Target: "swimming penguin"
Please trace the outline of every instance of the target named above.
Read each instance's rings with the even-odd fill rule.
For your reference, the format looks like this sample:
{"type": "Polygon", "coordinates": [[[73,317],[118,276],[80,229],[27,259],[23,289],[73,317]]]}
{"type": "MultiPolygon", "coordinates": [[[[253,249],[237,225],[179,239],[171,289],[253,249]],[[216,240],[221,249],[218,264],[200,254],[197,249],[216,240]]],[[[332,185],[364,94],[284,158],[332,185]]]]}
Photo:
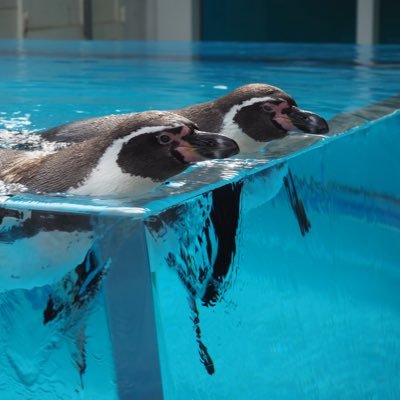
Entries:
{"type": "Polygon", "coordinates": [[[282,138],[291,133],[323,134],[328,132],[327,122],[320,116],[311,112],[299,109],[293,98],[279,88],[264,84],[249,84],[240,87],[215,100],[173,111],[193,120],[203,129],[221,133],[235,140],[238,144],[241,152],[252,152],[257,150],[269,141],[282,138]]]}
{"type": "Polygon", "coordinates": [[[215,158],[224,158],[236,154],[239,150],[234,140],[215,134],[197,131],[194,123],[184,117],[168,112],[149,111],[135,114],[128,114],[118,119],[118,123],[102,134],[52,153],[4,150],[0,150],[0,179],[6,183],[24,185],[30,190],[38,192],[66,192],[84,195],[100,195],[130,193],[139,194],[147,191],[174,175],[183,171],[190,163],[215,158]]]}
{"type": "MultiPolygon", "coordinates": [[[[258,150],[266,142],[276,139],[282,138],[291,133],[323,134],[328,132],[327,122],[320,116],[311,112],[302,110],[298,108],[295,100],[281,89],[267,84],[254,83],[242,86],[215,100],[172,111],[193,121],[203,130],[211,132],[217,132],[233,139],[238,143],[241,152],[252,152],[258,150]]],[[[70,123],[41,132],[41,136],[48,141],[75,143],[80,142],[105,133],[112,129],[130,114],[120,114],[86,119],[70,123]]]]}

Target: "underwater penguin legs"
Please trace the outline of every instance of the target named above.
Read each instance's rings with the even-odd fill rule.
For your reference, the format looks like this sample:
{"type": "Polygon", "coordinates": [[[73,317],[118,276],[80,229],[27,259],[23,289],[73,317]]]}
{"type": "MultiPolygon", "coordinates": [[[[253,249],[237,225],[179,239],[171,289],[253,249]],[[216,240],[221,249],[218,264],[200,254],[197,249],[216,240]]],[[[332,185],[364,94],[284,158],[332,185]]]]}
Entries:
{"type": "Polygon", "coordinates": [[[199,352],[201,363],[205,366],[206,370],[210,375],[214,374],[215,370],[215,366],[206,346],[204,344],[201,337],[200,320],[199,315],[199,311],[196,302],[195,298],[189,295],[188,301],[192,314],[191,318],[193,323],[196,335],[196,340],[198,344],[199,348],[199,352]]]}
{"type": "Polygon", "coordinates": [[[289,169],[288,174],[284,179],[284,184],[289,198],[290,204],[292,208],[297,219],[302,236],[305,236],[306,233],[308,233],[311,227],[311,224],[307,216],[303,203],[298,194],[296,189],[291,171],[289,169]]]}

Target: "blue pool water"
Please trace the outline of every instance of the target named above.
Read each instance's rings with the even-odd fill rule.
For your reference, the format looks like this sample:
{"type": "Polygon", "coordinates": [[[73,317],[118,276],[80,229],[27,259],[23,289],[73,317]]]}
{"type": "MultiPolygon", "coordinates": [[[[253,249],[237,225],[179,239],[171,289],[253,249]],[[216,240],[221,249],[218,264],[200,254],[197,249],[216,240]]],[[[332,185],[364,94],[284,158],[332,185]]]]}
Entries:
{"type": "Polygon", "coordinates": [[[365,47],[328,45],[235,44],[135,43],[51,42],[25,42],[1,41],[0,46],[1,55],[0,78],[2,95],[0,101],[0,127],[10,121],[10,125],[31,130],[46,128],[80,118],[97,115],[153,109],[174,109],[220,96],[226,91],[250,82],[267,82],[281,88],[293,96],[304,109],[310,109],[328,118],[342,112],[351,111],[398,93],[400,89],[399,69],[400,51],[399,46],[365,47]]]}
{"type": "MultiPolygon", "coordinates": [[[[317,112],[335,124],[357,120],[357,127],[340,136],[319,140],[314,137],[289,138],[268,145],[263,152],[203,164],[171,180],[169,184],[143,198],[83,198],[59,195],[47,197],[24,193],[11,195],[5,187],[0,195],[2,209],[7,211],[0,233],[0,393],[2,399],[213,399],[396,399],[400,397],[400,269],[400,170],[398,166],[400,113],[396,112],[400,90],[400,48],[395,46],[371,47],[342,46],[143,43],[24,42],[0,41],[0,129],[33,132],[79,118],[105,114],[152,109],[172,109],[212,99],[246,82],[270,82],[291,94],[302,108],[317,112]],[[217,195],[241,187],[236,252],[214,305],[203,306],[201,271],[210,274],[206,247],[201,245],[204,222],[202,210],[209,212],[217,195]],[[65,238],[58,232],[49,233],[45,247],[31,248],[21,239],[12,239],[10,225],[23,215],[27,219],[37,216],[33,227],[46,234],[45,221],[66,217],[72,225],[91,224],[91,232],[80,236],[72,248],[64,248],[65,238]],[[74,268],[85,259],[87,277],[76,300],[68,289],[76,280],[74,268]],[[87,299],[83,294],[98,272],[92,265],[104,266],[100,289],[87,299]],[[209,375],[201,359],[199,341],[205,346],[216,371],[209,375]],[[28,270],[36,258],[46,259],[47,270],[28,270]],[[296,213],[296,200],[303,203],[307,224],[296,213]],[[97,264],[85,258],[88,249],[98,260],[97,264]],[[10,280],[13,265],[23,266],[10,280]],[[49,295],[55,305],[49,308],[49,295]]],[[[214,253],[219,245],[215,229],[208,232],[214,253]]]]}

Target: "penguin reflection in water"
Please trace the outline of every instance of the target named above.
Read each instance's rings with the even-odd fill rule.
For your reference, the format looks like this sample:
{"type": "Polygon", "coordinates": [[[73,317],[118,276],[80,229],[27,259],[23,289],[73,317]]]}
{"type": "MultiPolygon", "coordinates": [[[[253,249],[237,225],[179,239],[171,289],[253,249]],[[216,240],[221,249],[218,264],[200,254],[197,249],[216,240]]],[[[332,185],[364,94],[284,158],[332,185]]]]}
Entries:
{"type": "MultiPolygon", "coordinates": [[[[157,245],[163,248],[171,246],[167,235],[176,235],[174,251],[169,251],[160,262],[166,263],[176,271],[189,293],[189,299],[201,360],[209,374],[215,373],[215,366],[201,336],[199,313],[196,299],[200,299],[203,306],[208,307],[214,306],[222,298],[234,272],[237,233],[240,223],[240,206],[243,192],[252,191],[248,182],[239,182],[226,185],[194,200],[194,204],[187,204],[165,211],[158,216],[147,220],[146,224],[157,245]]],[[[218,132],[233,139],[238,143],[241,152],[250,153],[263,148],[266,142],[283,138],[290,134],[310,134],[321,135],[328,132],[328,125],[322,117],[314,113],[300,109],[293,98],[279,88],[264,84],[249,84],[238,88],[222,97],[212,101],[173,111],[192,120],[202,129],[213,132],[218,132]]],[[[115,115],[78,121],[48,130],[42,134],[49,141],[78,143],[103,134],[120,122],[127,115],[115,115]]],[[[272,172],[273,178],[267,176],[265,192],[261,193],[264,202],[275,195],[281,186],[276,181],[282,182],[285,187],[302,235],[306,234],[311,226],[295,186],[291,172],[284,167],[272,172]]]]}
{"type": "MultiPolygon", "coordinates": [[[[238,153],[238,147],[233,140],[220,135],[198,131],[195,124],[184,117],[168,112],[157,112],[153,111],[129,115],[104,134],[49,154],[39,152],[0,150],[0,179],[6,183],[23,185],[30,191],[45,193],[64,192],[85,195],[99,195],[146,192],[166,179],[181,172],[191,163],[207,159],[227,157],[238,153]]],[[[87,308],[99,288],[103,276],[107,268],[107,260],[100,263],[93,233],[93,219],[83,215],[49,213],[38,211],[16,211],[0,208],[0,251],[5,257],[0,262],[0,291],[48,286],[48,298],[43,315],[44,325],[56,323],[71,326],[71,320],[87,308]],[[44,248],[50,251],[40,252],[44,248]]],[[[75,361],[79,369],[81,378],[86,368],[85,357],[84,334],[80,330],[76,334],[76,348],[75,361]]]]}

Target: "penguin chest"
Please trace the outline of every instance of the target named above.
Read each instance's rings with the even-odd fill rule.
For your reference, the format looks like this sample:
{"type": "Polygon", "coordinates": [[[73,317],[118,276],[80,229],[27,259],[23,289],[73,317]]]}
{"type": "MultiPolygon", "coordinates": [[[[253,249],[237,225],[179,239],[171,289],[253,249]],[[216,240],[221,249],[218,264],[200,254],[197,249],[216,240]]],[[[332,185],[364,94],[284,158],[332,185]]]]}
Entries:
{"type": "Polygon", "coordinates": [[[159,185],[161,182],[156,182],[151,179],[122,172],[120,169],[112,168],[106,171],[96,168],[87,179],[84,180],[78,187],[68,190],[69,193],[81,195],[89,195],[93,196],[97,195],[120,194],[131,194],[139,195],[149,191],[159,185]]]}
{"type": "Polygon", "coordinates": [[[107,157],[107,153],[100,160],[98,164],[84,180],[75,188],[71,188],[68,192],[81,195],[95,195],[124,194],[133,193],[136,195],[142,194],[152,189],[161,183],[148,178],[137,175],[132,175],[122,171],[115,158],[107,157]]]}

